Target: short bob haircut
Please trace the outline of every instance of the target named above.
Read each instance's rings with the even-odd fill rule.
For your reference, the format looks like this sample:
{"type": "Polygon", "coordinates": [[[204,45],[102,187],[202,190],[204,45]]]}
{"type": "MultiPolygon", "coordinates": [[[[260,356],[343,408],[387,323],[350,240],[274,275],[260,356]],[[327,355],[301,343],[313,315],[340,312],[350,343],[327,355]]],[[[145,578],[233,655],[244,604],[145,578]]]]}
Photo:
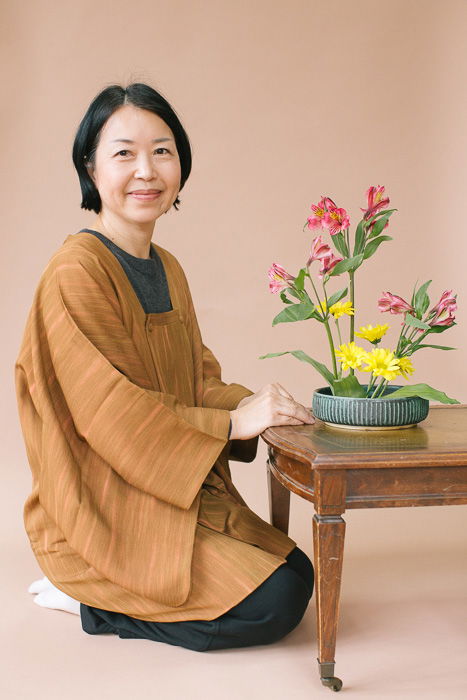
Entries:
{"type": "MultiPolygon", "coordinates": [[[[133,83],[125,88],[117,84],[109,86],[101,91],[90,104],[78,128],[74,141],[72,154],[75,167],[78,173],[82,195],[81,208],[94,211],[100,213],[102,205],[100,195],[88,172],[87,163],[93,164],[101,130],[111,115],[120,107],[127,104],[153,112],[167,124],[173,133],[180,161],[181,171],[180,191],[191,173],[192,158],[189,139],[177,115],[166,99],[153,88],[143,83],[133,83]]],[[[177,210],[180,203],[178,195],[173,205],[177,210]]]]}

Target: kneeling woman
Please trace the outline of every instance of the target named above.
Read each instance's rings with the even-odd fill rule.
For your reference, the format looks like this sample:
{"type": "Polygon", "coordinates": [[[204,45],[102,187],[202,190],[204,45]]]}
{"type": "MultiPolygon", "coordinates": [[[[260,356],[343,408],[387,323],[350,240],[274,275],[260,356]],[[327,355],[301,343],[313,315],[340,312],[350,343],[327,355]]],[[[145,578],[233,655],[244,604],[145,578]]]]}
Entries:
{"type": "Polygon", "coordinates": [[[283,637],[300,622],[313,591],[313,566],[294,541],[251,511],[231,481],[228,458],[253,461],[259,434],[269,426],[313,423],[312,415],[279,384],[268,385],[255,394],[239,384],[224,384],[217,360],[203,343],[184,272],[173,255],[151,241],[157,218],[179,204],[178,194],[190,174],[191,154],[188,138],[175,112],[162,96],[146,84],[135,83],[126,88],[116,85],[104,89],[91,103],[78,129],[72,156],[82,185],[82,207],[97,213],[92,225],[66,237],[43,271],[33,299],[15,369],[19,413],[34,485],[24,507],[25,526],[36,558],[45,578],[31,586],[39,604],[80,612],[83,630],[91,634],[114,633],[123,638],[148,638],[200,651],[271,643],[283,637]]]}

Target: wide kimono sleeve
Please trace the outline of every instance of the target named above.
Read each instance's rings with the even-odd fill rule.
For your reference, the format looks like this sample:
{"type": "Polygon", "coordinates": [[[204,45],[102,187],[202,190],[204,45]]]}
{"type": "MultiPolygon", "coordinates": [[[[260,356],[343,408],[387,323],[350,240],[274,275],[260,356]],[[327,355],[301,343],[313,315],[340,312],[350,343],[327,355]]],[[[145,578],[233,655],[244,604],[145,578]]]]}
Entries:
{"type": "MultiPolygon", "coordinates": [[[[230,411],[235,410],[242,399],[255,393],[239,383],[225,383],[221,377],[221,366],[212,351],[203,343],[188,283],[183,269],[176,262],[180,281],[184,288],[185,302],[186,308],[189,310],[185,322],[190,328],[191,335],[193,339],[193,355],[201,354],[198,365],[202,367],[202,405],[207,408],[222,409],[230,411]]],[[[258,436],[247,440],[230,440],[229,457],[237,461],[250,462],[255,459],[258,445],[258,436]]]]}
{"type": "Polygon", "coordinates": [[[49,273],[41,294],[40,333],[49,353],[54,375],[67,406],[77,434],[129,484],[159,499],[182,509],[189,509],[214,463],[228,441],[229,413],[226,408],[185,406],[174,396],[155,391],[138,383],[138,378],[148,378],[142,359],[133,339],[123,321],[119,301],[109,277],[95,256],[83,256],[76,260],[57,263],[49,273]]]}

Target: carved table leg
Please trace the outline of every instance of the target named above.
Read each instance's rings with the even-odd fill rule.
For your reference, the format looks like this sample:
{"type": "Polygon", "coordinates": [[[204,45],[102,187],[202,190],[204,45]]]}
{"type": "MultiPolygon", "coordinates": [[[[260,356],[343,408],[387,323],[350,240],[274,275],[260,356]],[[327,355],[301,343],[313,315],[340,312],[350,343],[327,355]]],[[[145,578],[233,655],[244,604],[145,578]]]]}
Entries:
{"type": "Polygon", "coordinates": [[[281,484],[273,475],[270,470],[268,461],[267,475],[268,481],[269,504],[270,520],[271,524],[286,534],[288,534],[290,506],[290,491],[281,484]]]}
{"type": "Polygon", "coordinates": [[[335,653],[343,556],[345,529],[345,521],[338,515],[319,515],[315,514],[313,520],[313,534],[316,583],[317,625],[318,641],[318,662],[321,680],[324,686],[330,687],[335,691],[339,691],[342,686],[342,681],[334,676],[335,653]]]}

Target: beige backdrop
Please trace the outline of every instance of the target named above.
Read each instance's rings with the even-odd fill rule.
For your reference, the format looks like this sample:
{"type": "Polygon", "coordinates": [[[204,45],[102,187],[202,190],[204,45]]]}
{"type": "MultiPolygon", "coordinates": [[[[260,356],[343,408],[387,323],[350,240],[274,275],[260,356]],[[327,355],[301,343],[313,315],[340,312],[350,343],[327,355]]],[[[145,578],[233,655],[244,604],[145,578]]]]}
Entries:
{"type": "MultiPolygon", "coordinates": [[[[107,84],[146,81],[162,91],[179,113],[192,142],[195,167],[182,195],[181,209],[158,220],[154,240],[177,255],[188,276],[205,340],[221,361],[225,380],[241,382],[255,391],[269,381],[278,381],[309,406],[313,389],[323,381],[312,369],[291,357],[260,361],[258,356],[267,352],[301,348],[322,361],[329,361],[322,328],[311,322],[271,327],[271,320],[283,305],[268,291],[267,269],[275,260],[294,273],[305,263],[312,235],[301,230],[311,203],[326,193],[348,209],[355,223],[368,185],[384,184],[397,211],[387,232],[394,237],[357,274],[358,323],[390,322],[395,335],[399,317],[379,316],[375,301],[383,290],[409,297],[414,282],[432,279],[432,294],[436,300],[445,288],[458,293],[458,326],[441,337],[444,342],[459,349],[448,354],[428,350],[415,356],[416,381],[426,381],[467,403],[467,377],[464,348],[467,341],[465,184],[467,180],[466,79],[466,0],[393,0],[380,5],[371,0],[169,0],[98,0],[2,2],[2,111],[1,115],[3,220],[1,263],[3,427],[2,452],[4,504],[1,509],[8,558],[21,573],[16,586],[21,590],[38,571],[23,530],[21,509],[31,483],[14,397],[13,367],[34,289],[45,264],[67,235],[89,224],[95,214],[80,210],[80,190],[70,156],[75,130],[90,100],[107,84]]],[[[389,554],[441,549],[448,530],[450,547],[465,553],[465,507],[348,513],[347,556],[371,556],[383,548],[389,554]]],[[[232,465],[239,487],[251,507],[267,518],[264,445],[253,465],[232,465]]],[[[311,555],[310,505],[293,498],[290,535],[311,555]]]]}

